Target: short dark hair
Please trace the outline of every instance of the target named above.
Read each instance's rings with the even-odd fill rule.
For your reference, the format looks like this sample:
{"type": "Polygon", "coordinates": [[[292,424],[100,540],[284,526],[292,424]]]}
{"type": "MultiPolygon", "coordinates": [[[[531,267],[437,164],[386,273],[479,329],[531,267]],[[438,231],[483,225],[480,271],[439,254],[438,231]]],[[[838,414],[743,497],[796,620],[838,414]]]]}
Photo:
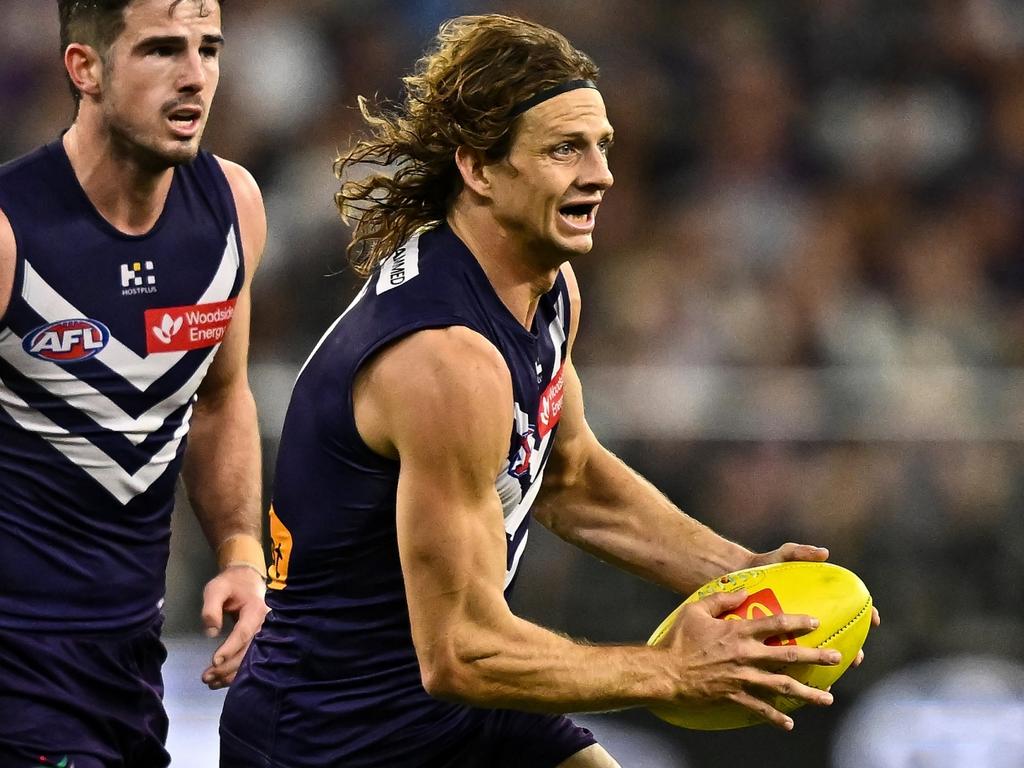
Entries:
{"type": "MultiPolygon", "coordinates": [[[[58,7],[60,23],[60,51],[62,55],[69,45],[73,42],[89,45],[99,52],[101,57],[105,57],[110,47],[125,28],[125,9],[136,0],[58,0],[58,7]]],[[[68,77],[70,89],[77,105],[81,98],[81,94],[68,77]]],[[[207,0],[192,0],[199,2],[201,13],[208,13],[205,7],[207,0]]],[[[169,14],[177,4],[183,0],[169,0],[169,14]]],[[[225,0],[219,0],[219,4],[223,7],[225,0]]]]}

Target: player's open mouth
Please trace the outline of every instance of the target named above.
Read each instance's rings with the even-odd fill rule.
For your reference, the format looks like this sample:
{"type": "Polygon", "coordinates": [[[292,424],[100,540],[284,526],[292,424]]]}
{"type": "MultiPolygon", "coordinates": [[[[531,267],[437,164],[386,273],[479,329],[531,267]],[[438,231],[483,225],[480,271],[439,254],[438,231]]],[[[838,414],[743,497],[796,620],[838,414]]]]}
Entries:
{"type": "Polygon", "coordinates": [[[168,120],[174,133],[182,137],[188,138],[195,135],[198,131],[202,114],[202,110],[198,107],[181,107],[169,113],[168,120]]]}
{"type": "Polygon", "coordinates": [[[563,206],[559,208],[559,212],[562,218],[571,228],[575,230],[588,232],[593,230],[596,212],[599,206],[599,202],[581,202],[563,206]]]}

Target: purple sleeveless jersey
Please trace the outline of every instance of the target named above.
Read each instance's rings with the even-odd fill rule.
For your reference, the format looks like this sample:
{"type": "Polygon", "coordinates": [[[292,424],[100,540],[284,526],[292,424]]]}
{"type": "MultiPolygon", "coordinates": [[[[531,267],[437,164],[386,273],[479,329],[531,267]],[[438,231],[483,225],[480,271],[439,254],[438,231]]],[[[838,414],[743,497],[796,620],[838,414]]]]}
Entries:
{"type": "MultiPolygon", "coordinates": [[[[414,236],[375,271],[351,305],[326,332],[298,376],[286,418],[277,462],[271,529],[274,542],[269,615],[229,693],[221,726],[227,754],[248,749],[254,759],[228,758],[222,765],[341,766],[421,766],[502,764],[496,757],[480,757],[488,749],[510,754],[507,744],[519,740],[535,766],[554,765],[593,741],[589,734],[564,718],[482,710],[436,700],[424,691],[412,639],[397,545],[395,510],[399,465],[374,453],[362,442],[353,420],[352,387],[358,368],[382,346],[422,329],[464,326],[482,335],[502,354],[511,375],[514,399],[509,404],[509,458],[494,482],[503,505],[507,544],[506,599],[511,591],[528,536],[530,509],[539,489],[558,423],[571,310],[564,277],[540,300],[531,331],[522,327],[497,296],[477,260],[446,225],[414,236]]],[[[445,435],[440,434],[437,451],[444,451],[445,435]]]]}
{"type": "Polygon", "coordinates": [[[60,140],[0,169],[0,205],[11,224],[17,244],[16,272],[9,308],[0,321],[0,582],[0,630],[32,630],[55,633],[133,633],[154,622],[163,593],[174,492],[196,390],[210,364],[229,322],[244,275],[234,198],[216,159],[206,153],[176,170],[162,215],[149,233],[134,237],[119,232],[98,214],[78,183],[60,140]]]}

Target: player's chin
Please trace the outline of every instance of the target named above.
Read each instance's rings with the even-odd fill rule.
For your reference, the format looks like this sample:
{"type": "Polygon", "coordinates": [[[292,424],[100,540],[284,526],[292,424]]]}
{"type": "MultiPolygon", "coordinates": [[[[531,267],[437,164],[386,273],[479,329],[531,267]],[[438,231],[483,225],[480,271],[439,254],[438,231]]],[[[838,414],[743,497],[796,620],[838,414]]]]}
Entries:
{"type": "Polygon", "coordinates": [[[589,253],[593,247],[593,237],[591,233],[578,233],[568,234],[560,233],[556,240],[557,246],[567,257],[571,257],[575,255],[583,255],[589,253]]]}
{"type": "Polygon", "coordinates": [[[174,165],[179,165],[191,163],[197,156],[199,152],[199,136],[187,141],[180,141],[173,144],[169,145],[164,155],[169,164],[174,165]]]}
{"type": "Polygon", "coordinates": [[[176,166],[190,163],[198,156],[202,134],[202,130],[194,135],[187,137],[173,135],[161,141],[152,149],[162,162],[169,166],[176,166]]]}
{"type": "Polygon", "coordinates": [[[198,154],[198,142],[161,142],[146,145],[140,155],[142,163],[148,168],[155,171],[171,168],[191,163],[198,154]]]}

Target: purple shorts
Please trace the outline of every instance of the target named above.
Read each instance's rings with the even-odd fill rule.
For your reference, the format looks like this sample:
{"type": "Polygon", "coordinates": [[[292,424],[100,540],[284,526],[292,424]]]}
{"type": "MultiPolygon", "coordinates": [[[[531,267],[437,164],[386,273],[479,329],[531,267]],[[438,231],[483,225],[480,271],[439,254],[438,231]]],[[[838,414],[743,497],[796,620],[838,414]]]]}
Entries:
{"type": "Polygon", "coordinates": [[[160,668],[167,655],[160,638],[161,620],[133,635],[124,637],[46,635],[13,631],[0,631],[0,766],[64,766],[72,768],[164,768],[171,762],[165,746],[168,724],[162,701],[163,686],[160,668]]]}
{"type": "MultiPolygon", "coordinates": [[[[465,741],[455,747],[436,751],[428,744],[423,744],[417,755],[400,764],[388,763],[389,768],[544,768],[554,768],[568,758],[596,742],[590,731],[575,724],[568,717],[528,713],[509,710],[479,710],[479,717],[474,719],[474,728],[465,741]]],[[[281,762],[232,734],[222,723],[220,768],[298,768],[302,766],[324,766],[324,762],[311,754],[306,761],[293,754],[280,756],[281,762]]]]}

